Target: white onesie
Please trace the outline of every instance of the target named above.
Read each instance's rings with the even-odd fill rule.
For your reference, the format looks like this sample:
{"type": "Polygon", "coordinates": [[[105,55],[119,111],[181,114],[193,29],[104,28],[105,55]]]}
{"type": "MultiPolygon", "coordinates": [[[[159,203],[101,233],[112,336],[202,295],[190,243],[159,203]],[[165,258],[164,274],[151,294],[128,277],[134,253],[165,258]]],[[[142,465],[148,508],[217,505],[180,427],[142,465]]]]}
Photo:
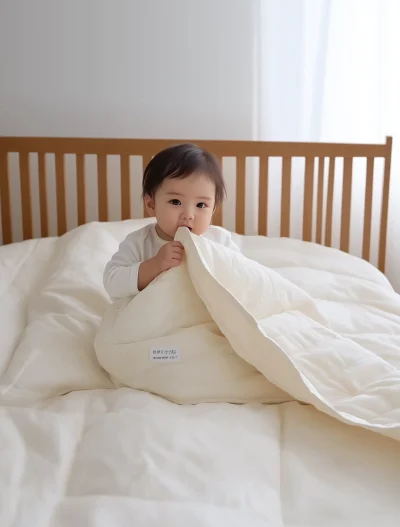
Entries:
{"type": "MultiPolygon", "coordinates": [[[[103,280],[105,288],[111,299],[115,299],[138,295],[138,275],[139,267],[142,262],[154,257],[162,246],[167,242],[159,237],[155,228],[155,222],[129,234],[119,246],[118,250],[113,256],[106,266],[103,280]]],[[[240,251],[239,247],[234,243],[230,232],[220,227],[214,226],[210,226],[202,236],[237,251],[240,251]]]]}

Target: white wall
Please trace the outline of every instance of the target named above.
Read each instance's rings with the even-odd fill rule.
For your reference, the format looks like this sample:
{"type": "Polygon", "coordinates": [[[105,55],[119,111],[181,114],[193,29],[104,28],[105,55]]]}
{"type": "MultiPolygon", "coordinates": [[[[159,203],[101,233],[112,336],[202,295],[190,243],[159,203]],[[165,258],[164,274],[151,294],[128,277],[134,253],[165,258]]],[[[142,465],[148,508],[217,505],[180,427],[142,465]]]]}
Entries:
{"type": "Polygon", "coordinates": [[[115,137],[249,139],[252,133],[253,55],[252,11],[255,1],[247,0],[0,0],[0,135],[98,136],[115,137]]]}

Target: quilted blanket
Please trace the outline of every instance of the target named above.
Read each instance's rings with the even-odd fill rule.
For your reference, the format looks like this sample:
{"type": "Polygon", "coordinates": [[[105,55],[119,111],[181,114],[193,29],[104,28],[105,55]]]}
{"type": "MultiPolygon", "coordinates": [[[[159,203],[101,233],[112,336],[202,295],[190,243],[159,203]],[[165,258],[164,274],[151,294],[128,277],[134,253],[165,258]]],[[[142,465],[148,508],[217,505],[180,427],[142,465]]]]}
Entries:
{"type": "Polygon", "coordinates": [[[233,235],[243,254],[235,255],[182,231],[178,234],[186,249],[186,262],[178,269],[164,274],[132,301],[112,306],[102,284],[104,266],[126,234],[143,226],[148,219],[103,224],[93,223],[74,229],[63,237],[27,241],[0,248],[0,527],[140,526],[257,527],[398,527],[400,511],[400,443],[398,439],[398,372],[400,368],[400,299],[384,276],[368,263],[339,251],[296,240],[233,235]],[[175,404],[186,400],[203,404],[175,404]]]}
{"type": "MultiPolygon", "coordinates": [[[[388,352],[392,344],[398,344],[398,335],[391,344],[389,334],[382,342],[363,340],[362,330],[352,336],[341,332],[338,326],[332,327],[330,319],[311,295],[267,266],[216,243],[191,234],[187,228],[179,229],[176,237],[185,247],[185,263],[163,274],[134,298],[116,302],[108,309],[95,340],[96,353],[100,363],[116,384],[150,392],[182,404],[206,402],[284,402],[293,399],[309,404],[337,419],[400,439],[400,347],[396,356],[388,352]]],[[[380,304],[381,298],[374,295],[374,288],[363,284],[369,302],[380,304]]],[[[390,305],[393,315],[400,316],[399,301],[390,305]]],[[[368,317],[361,322],[363,327],[368,327],[368,317]]],[[[351,316],[343,310],[342,317],[351,316]]]]}

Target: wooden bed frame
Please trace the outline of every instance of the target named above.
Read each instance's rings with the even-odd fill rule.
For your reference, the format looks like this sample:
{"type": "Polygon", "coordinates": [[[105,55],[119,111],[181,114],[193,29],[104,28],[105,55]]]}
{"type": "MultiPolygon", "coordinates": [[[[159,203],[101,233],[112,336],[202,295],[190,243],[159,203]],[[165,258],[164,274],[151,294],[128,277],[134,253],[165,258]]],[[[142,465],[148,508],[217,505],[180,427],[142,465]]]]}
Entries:
{"type": "MultiPolygon", "coordinates": [[[[332,246],[332,224],[335,175],[335,163],[338,158],[343,158],[343,179],[341,199],[340,249],[349,253],[352,192],[353,162],[354,158],[366,158],[366,183],[365,188],[362,257],[370,261],[371,244],[372,200],[374,189],[374,163],[377,158],[384,158],[384,167],[378,245],[378,268],[384,273],[385,265],[392,138],[387,136],[385,144],[288,143],[284,142],[237,141],[191,141],[217,154],[218,158],[234,157],[236,161],[236,188],[235,231],[241,234],[245,232],[245,222],[246,158],[259,158],[258,183],[258,233],[266,236],[268,232],[268,194],[270,186],[269,169],[269,159],[275,157],[282,158],[282,170],[280,232],[281,237],[290,237],[292,170],[292,158],[305,158],[303,215],[302,220],[302,238],[306,241],[313,241],[313,227],[315,227],[315,242],[332,246]],[[314,176],[316,158],[318,162],[318,170],[314,176]],[[326,157],[328,169],[325,175],[326,157]]],[[[40,235],[46,238],[49,234],[49,214],[46,169],[46,154],[53,154],[55,158],[56,216],[58,236],[67,232],[67,204],[65,158],[66,154],[74,154],[76,163],[77,225],[86,223],[87,193],[85,187],[85,155],[97,155],[98,221],[109,221],[107,156],[120,156],[121,219],[128,219],[130,215],[130,156],[142,156],[143,167],[155,153],[170,145],[188,141],[170,140],[19,137],[0,137],[0,184],[1,228],[4,245],[18,240],[13,236],[12,213],[13,204],[10,194],[10,178],[15,176],[9,169],[9,154],[18,154],[22,239],[31,239],[33,235],[32,199],[29,156],[37,153],[40,221],[40,235]]],[[[214,223],[222,225],[222,209],[214,214],[214,223]]]]}

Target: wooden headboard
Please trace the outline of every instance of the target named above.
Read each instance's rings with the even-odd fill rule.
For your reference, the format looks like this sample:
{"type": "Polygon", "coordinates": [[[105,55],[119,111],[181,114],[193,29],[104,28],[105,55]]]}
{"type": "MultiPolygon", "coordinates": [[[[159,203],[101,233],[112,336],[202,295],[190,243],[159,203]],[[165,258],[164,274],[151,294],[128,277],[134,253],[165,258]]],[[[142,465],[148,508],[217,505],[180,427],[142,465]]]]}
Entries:
{"type": "MultiPolygon", "coordinates": [[[[190,141],[215,153],[220,160],[230,157],[235,158],[236,168],[235,230],[239,233],[245,233],[246,194],[246,158],[258,158],[257,171],[247,175],[258,180],[258,209],[257,214],[258,234],[267,236],[270,217],[267,204],[271,181],[269,162],[271,158],[281,158],[281,190],[280,235],[288,238],[291,234],[290,229],[292,186],[292,167],[294,158],[305,158],[302,227],[302,238],[306,241],[312,241],[332,246],[332,224],[335,178],[335,167],[339,158],[343,158],[343,180],[341,196],[340,227],[340,249],[349,252],[353,178],[353,162],[355,158],[366,158],[362,257],[370,261],[371,244],[372,200],[374,189],[374,163],[377,158],[383,158],[384,163],[378,246],[378,268],[384,272],[385,264],[392,138],[388,137],[385,144],[352,144],[240,141],[190,141]]],[[[38,183],[38,207],[40,215],[40,236],[45,237],[49,235],[49,202],[47,169],[47,158],[54,155],[55,171],[55,203],[51,204],[55,211],[58,236],[67,232],[67,212],[69,195],[66,191],[66,175],[65,159],[67,155],[73,155],[75,159],[77,215],[77,226],[87,222],[87,205],[92,198],[85,185],[85,160],[88,155],[96,156],[98,221],[109,221],[109,191],[108,156],[119,156],[120,200],[121,219],[129,219],[131,212],[131,156],[140,156],[144,167],[153,155],[165,147],[189,140],[116,139],[21,137],[0,137],[0,195],[2,240],[4,244],[19,241],[13,230],[13,209],[16,205],[10,194],[12,178],[18,178],[20,191],[18,208],[21,214],[22,240],[33,238],[32,182],[31,178],[32,156],[36,167],[38,183]],[[10,156],[18,156],[17,172],[10,170],[10,156]]],[[[215,214],[213,223],[221,225],[224,220],[221,207],[215,214]]],[[[111,178],[117,177],[114,171],[111,178]]]]}

